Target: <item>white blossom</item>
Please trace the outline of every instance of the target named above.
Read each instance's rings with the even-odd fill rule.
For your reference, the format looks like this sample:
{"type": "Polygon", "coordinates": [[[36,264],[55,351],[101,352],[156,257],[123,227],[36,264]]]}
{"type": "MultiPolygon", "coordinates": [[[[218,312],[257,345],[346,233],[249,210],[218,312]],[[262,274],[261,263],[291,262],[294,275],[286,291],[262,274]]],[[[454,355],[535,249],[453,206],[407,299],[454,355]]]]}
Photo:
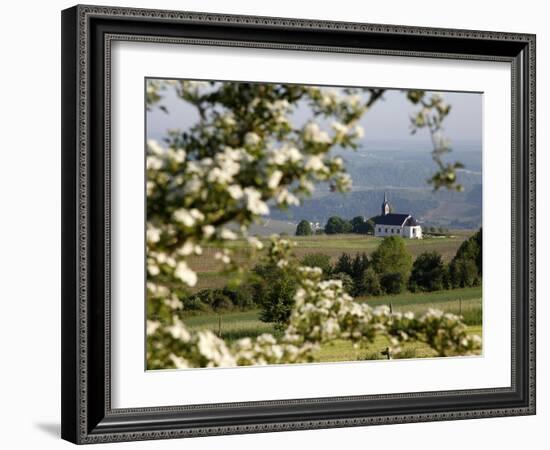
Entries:
{"type": "Polygon", "coordinates": [[[180,208],[173,213],[174,220],[183,224],[188,227],[192,227],[195,223],[195,219],[187,209],[181,208],[180,208]]]}
{"type": "Polygon", "coordinates": [[[308,159],[305,165],[305,170],[320,171],[326,169],[326,167],[321,157],[317,155],[313,155],[308,158],[308,159]]]}
{"type": "Polygon", "coordinates": [[[303,134],[305,142],[306,141],[315,143],[328,144],[332,142],[327,132],[320,129],[319,125],[315,122],[309,122],[304,128],[303,134]]]}
{"type": "Polygon", "coordinates": [[[229,185],[226,189],[229,194],[233,199],[238,200],[242,198],[244,194],[242,189],[240,185],[229,185]]]}
{"type": "Polygon", "coordinates": [[[267,184],[269,188],[273,190],[277,188],[283,176],[283,172],[279,170],[276,170],[270,174],[267,184]]]}
{"type": "Polygon", "coordinates": [[[189,361],[188,361],[184,358],[180,356],[178,356],[170,352],[169,357],[170,361],[173,363],[176,369],[185,369],[191,367],[189,361]]]}
{"type": "Polygon", "coordinates": [[[152,225],[148,224],[147,226],[146,237],[148,243],[156,243],[160,241],[161,234],[161,230],[158,228],[152,225]]]}
{"type": "Polygon", "coordinates": [[[181,223],[187,227],[191,227],[195,225],[196,221],[200,221],[204,220],[204,214],[195,208],[188,210],[184,208],[180,208],[173,213],[174,220],[181,223]]]}
{"type": "Polygon", "coordinates": [[[180,164],[184,162],[186,157],[186,152],[182,149],[175,149],[169,148],[167,152],[167,156],[174,162],[180,164]]]}
{"type": "Polygon", "coordinates": [[[281,189],[277,195],[276,198],[277,203],[283,205],[295,206],[299,206],[300,204],[300,200],[293,194],[286,189],[281,189]]]}
{"type": "Polygon", "coordinates": [[[205,238],[207,239],[211,237],[215,232],[215,227],[211,225],[206,225],[202,227],[202,231],[205,238]]]}
{"type": "Polygon", "coordinates": [[[251,146],[255,146],[259,144],[261,140],[260,136],[257,134],[253,132],[246,132],[244,140],[245,140],[245,144],[251,146]]]}
{"type": "Polygon", "coordinates": [[[220,119],[223,125],[230,127],[234,126],[236,125],[236,121],[232,112],[226,112],[220,116],[220,119]]]}
{"type": "Polygon", "coordinates": [[[174,273],[176,277],[186,284],[191,287],[195,286],[197,282],[197,274],[192,270],[189,267],[185,261],[181,261],[177,263],[174,273]]]}
{"type": "Polygon", "coordinates": [[[219,252],[219,251],[214,254],[214,258],[217,260],[219,260],[225,264],[229,264],[231,261],[230,253],[228,249],[225,249],[221,252],[219,252]]]}
{"type": "Polygon", "coordinates": [[[182,256],[188,256],[194,253],[195,251],[195,245],[192,241],[188,240],[183,245],[178,248],[177,253],[182,256]]]}
{"type": "Polygon", "coordinates": [[[362,126],[358,125],[356,125],[354,129],[354,134],[356,138],[361,139],[364,137],[364,129],[362,126]]]}
{"type": "Polygon", "coordinates": [[[350,95],[345,98],[347,103],[353,108],[358,108],[360,105],[362,101],[362,100],[361,96],[357,94],[352,94],[354,95],[350,95]]]}
{"type": "Polygon", "coordinates": [[[172,324],[165,329],[172,335],[173,338],[184,342],[188,342],[191,338],[190,334],[183,322],[176,316],[173,319],[172,324]]]}
{"type": "Polygon", "coordinates": [[[146,325],[146,331],[147,335],[150,335],[154,333],[159,329],[161,325],[160,322],[151,320],[147,320],[146,325]]]}
{"type": "Polygon", "coordinates": [[[247,238],[247,240],[250,246],[251,246],[258,250],[262,250],[264,246],[262,242],[256,237],[255,236],[251,236],[247,238]]]}
{"type": "Polygon", "coordinates": [[[149,262],[147,266],[147,270],[150,275],[155,276],[159,274],[160,272],[158,265],[153,262],[149,262]]]}
{"type": "Polygon", "coordinates": [[[339,122],[336,122],[336,121],[331,124],[332,128],[333,128],[338,136],[342,136],[348,132],[348,126],[345,125],[339,122]]]}
{"type": "Polygon", "coordinates": [[[165,150],[164,149],[157,141],[152,139],[148,139],[147,142],[148,151],[153,155],[160,157],[164,154],[165,150]]]}
{"type": "Polygon", "coordinates": [[[160,170],[163,166],[163,161],[161,158],[154,156],[147,156],[146,163],[148,171],[149,170],[160,170]]]}
{"type": "Polygon", "coordinates": [[[270,157],[268,159],[268,163],[280,166],[284,165],[289,162],[294,163],[301,161],[303,158],[302,154],[296,147],[284,145],[279,149],[271,149],[270,153],[270,157]]]}
{"type": "Polygon", "coordinates": [[[220,233],[220,237],[225,240],[234,240],[238,237],[236,233],[229,229],[225,228],[223,228],[220,233]]]}
{"type": "Polygon", "coordinates": [[[244,189],[244,194],[246,201],[246,206],[248,210],[254,214],[261,215],[265,215],[269,214],[269,208],[266,203],[262,200],[261,196],[261,192],[256,189],[252,187],[248,187],[244,189]]]}
{"type": "Polygon", "coordinates": [[[327,90],[323,90],[321,96],[321,102],[322,106],[327,107],[333,106],[334,105],[338,102],[339,98],[338,94],[334,89],[331,89],[327,90]]]}

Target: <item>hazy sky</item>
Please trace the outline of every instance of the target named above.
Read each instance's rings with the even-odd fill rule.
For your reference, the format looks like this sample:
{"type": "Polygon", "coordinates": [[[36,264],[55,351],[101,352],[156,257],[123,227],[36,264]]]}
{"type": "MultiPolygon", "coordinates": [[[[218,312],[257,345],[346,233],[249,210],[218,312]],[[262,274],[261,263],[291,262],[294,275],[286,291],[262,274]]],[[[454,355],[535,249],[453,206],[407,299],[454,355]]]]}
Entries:
{"type": "MultiPolygon", "coordinates": [[[[415,135],[411,135],[409,117],[419,109],[407,100],[404,92],[399,90],[388,90],[380,100],[362,117],[361,124],[365,130],[365,142],[375,141],[379,144],[385,141],[393,141],[397,140],[408,141],[412,144],[430,142],[429,132],[425,129],[420,131],[415,135]]],[[[476,93],[440,92],[444,98],[452,107],[449,115],[444,122],[444,135],[453,142],[471,141],[473,148],[481,150],[482,132],[482,94],[476,93]]],[[[168,91],[164,96],[162,103],[169,109],[169,115],[156,108],[147,114],[147,132],[148,138],[160,139],[165,136],[168,129],[179,129],[183,130],[195,122],[197,118],[195,110],[177,98],[173,91],[168,91]]],[[[295,116],[300,121],[310,116],[306,108],[299,108],[295,116]]]]}

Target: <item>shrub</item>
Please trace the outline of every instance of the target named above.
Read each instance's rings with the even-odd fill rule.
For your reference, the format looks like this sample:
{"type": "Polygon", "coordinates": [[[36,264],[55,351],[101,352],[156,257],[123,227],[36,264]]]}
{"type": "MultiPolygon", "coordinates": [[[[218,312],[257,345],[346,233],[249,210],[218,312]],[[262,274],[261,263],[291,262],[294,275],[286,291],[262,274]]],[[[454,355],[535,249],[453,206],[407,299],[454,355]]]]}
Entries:
{"type": "Polygon", "coordinates": [[[234,305],[230,297],[223,292],[219,290],[214,290],[215,293],[213,297],[213,303],[212,308],[213,306],[214,311],[229,311],[234,309],[234,305]]]}
{"type": "Polygon", "coordinates": [[[458,288],[476,286],[480,284],[481,280],[475,260],[464,256],[455,257],[449,266],[449,274],[453,287],[458,288]]]}
{"type": "Polygon", "coordinates": [[[351,263],[351,276],[355,279],[361,278],[364,272],[368,267],[370,263],[367,255],[363,252],[362,254],[357,253],[351,263]]]}
{"type": "Polygon", "coordinates": [[[350,222],[351,226],[351,232],[359,234],[372,234],[374,231],[374,222],[371,220],[365,220],[365,218],[361,216],[358,216],[353,218],[350,222]]]}
{"type": "Polygon", "coordinates": [[[412,267],[412,257],[406,248],[405,243],[403,238],[396,236],[392,236],[384,239],[373,253],[371,257],[371,262],[374,270],[381,276],[387,274],[400,273],[404,284],[408,281],[412,267]]]}
{"type": "Polygon", "coordinates": [[[306,255],[302,258],[301,263],[303,266],[312,267],[318,267],[322,269],[324,276],[329,276],[332,272],[332,266],[330,256],[322,253],[312,253],[306,255]]]}
{"type": "Polygon", "coordinates": [[[334,267],[334,272],[337,273],[345,273],[351,276],[352,276],[353,272],[352,271],[352,261],[350,255],[346,253],[342,253],[338,259],[334,267]]]}
{"type": "Polygon", "coordinates": [[[228,293],[223,289],[203,289],[190,297],[184,305],[198,308],[198,310],[203,310],[205,306],[215,311],[230,310],[234,308],[234,305],[228,293]],[[200,304],[204,305],[202,308],[200,304]]]}
{"type": "Polygon", "coordinates": [[[344,289],[347,293],[352,294],[354,290],[355,286],[354,281],[348,274],[342,272],[331,275],[331,279],[338,280],[342,281],[342,284],[344,289]]]}
{"type": "Polygon", "coordinates": [[[264,265],[258,265],[254,268],[254,272],[261,278],[255,284],[255,302],[261,307],[260,318],[261,321],[275,324],[275,329],[284,329],[288,323],[289,318],[295,303],[294,297],[297,287],[297,280],[296,275],[288,271],[279,269],[275,264],[268,264],[264,265]]]}
{"type": "Polygon", "coordinates": [[[230,290],[226,288],[231,294],[230,296],[234,305],[240,309],[244,310],[253,308],[253,307],[257,306],[256,302],[255,291],[252,283],[248,282],[245,282],[230,290]]]}
{"type": "Polygon", "coordinates": [[[306,220],[301,220],[298,224],[296,230],[296,236],[308,236],[313,234],[313,231],[310,222],[306,220]]]}
{"type": "Polygon", "coordinates": [[[438,252],[432,251],[434,252],[425,252],[419,255],[414,262],[409,281],[409,289],[414,292],[417,291],[431,291],[440,290],[445,288],[446,268],[441,256],[438,252]]]}
{"type": "Polygon", "coordinates": [[[206,303],[202,301],[200,297],[196,295],[186,297],[182,300],[183,306],[183,310],[190,312],[203,312],[210,311],[211,307],[206,303]]]}
{"type": "Polygon", "coordinates": [[[364,272],[363,279],[363,287],[364,291],[363,291],[365,295],[377,296],[382,294],[382,291],[378,274],[370,267],[364,272]]]}
{"type": "Polygon", "coordinates": [[[475,259],[479,274],[482,276],[482,229],[480,228],[479,230],[472,238],[477,245],[478,249],[477,254],[475,259]]]}
{"type": "Polygon", "coordinates": [[[383,291],[387,294],[399,294],[404,290],[406,285],[406,281],[402,273],[398,272],[384,273],[380,278],[380,285],[383,291]]]}
{"type": "Polygon", "coordinates": [[[480,229],[477,233],[462,243],[453,259],[449,265],[449,279],[453,287],[463,287],[474,286],[480,284],[482,275],[482,230],[480,229]]]}
{"type": "Polygon", "coordinates": [[[350,233],[352,230],[352,226],[350,222],[337,216],[331,216],[328,220],[325,226],[324,230],[326,234],[335,234],[350,233]]]}
{"type": "Polygon", "coordinates": [[[363,252],[362,254],[357,253],[351,263],[351,274],[354,284],[354,289],[352,293],[355,296],[364,295],[364,274],[366,270],[369,266],[370,262],[367,255],[363,252]]]}

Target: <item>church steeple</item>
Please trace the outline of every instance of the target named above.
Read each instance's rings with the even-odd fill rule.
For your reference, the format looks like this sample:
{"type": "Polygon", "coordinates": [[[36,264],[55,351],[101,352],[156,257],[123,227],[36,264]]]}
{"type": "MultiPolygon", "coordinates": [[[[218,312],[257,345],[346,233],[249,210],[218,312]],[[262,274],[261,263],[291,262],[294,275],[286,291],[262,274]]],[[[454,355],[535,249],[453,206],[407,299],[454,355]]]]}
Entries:
{"type": "Polygon", "coordinates": [[[387,199],[386,192],[384,192],[384,201],[381,206],[381,215],[384,216],[390,213],[390,207],[389,203],[387,199]]]}

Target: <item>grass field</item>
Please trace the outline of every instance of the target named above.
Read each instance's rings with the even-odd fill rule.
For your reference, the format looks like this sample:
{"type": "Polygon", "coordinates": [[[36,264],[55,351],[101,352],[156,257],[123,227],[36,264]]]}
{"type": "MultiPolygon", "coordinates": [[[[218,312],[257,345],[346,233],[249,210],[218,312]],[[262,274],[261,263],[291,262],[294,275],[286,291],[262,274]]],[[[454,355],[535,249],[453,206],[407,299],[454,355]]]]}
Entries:
{"type": "MultiPolygon", "coordinates": [[[[334,262],[343,253],[355,254],[364,252],[370,255],[378,246],[383,238],[371,236],[351,234],[335,235],[293,236],[291,237],[298,244],[294,251],[295,255],[299,258],[312,253],[323,253],[329,255],[334,262]]],[[[414,258],[425,251],[438,251],[446,262],[452,259],[461,243],[469,237],[473,232],[461,231],[448,236],[426,237],[421,240],[404,240],[407,248],[414,258]]],[[[227,276],[221,272],[223,265],[213,257],[218,249],[205,247],[203,255],[190,258],[188,263],[199,275],[198,283],[196,289],[221,287],[227,283],[227,276]]],[[[251,267],[256,263],[257,258],[250,258],[246,252],[247,244],[243,241],[235,241],[228,244],[235,252],[235,259],[239,264],[251,267]]]]}
{"type": "MultiPolygon", "coordinates": [[[[391,303],[393,311],[410,311],[421,314],[430,308],[437,309],[458,314],[461,311],[470,333],[481,335],[482,329],[482,312],[481,287],[427,293],[403,294],[392,296],[365,298],[359,298],[358,301],[365,301],[374,306],[391,303]]],[[[258,309],[244,312],[212,313],[207,313],[183,319],[186,325],[193,330],[210,330],[218,334],[229,343],[244,337],[255,337],[263,333],[270,333],[276,336],[282,335],[270,324],[262,322],[258,319],[258,309]]],[[[322,347],[317,356],[320,361],[330,362],[343,361],[350,361],[386,358],[381,353],[389,345],[383,337],[379,337],[368,349],[354,349],[349,341],[335,341],[322,347]]],[[[415,343],[404,345],[401,358],[415,358],[435,356],[432,350],[424,344],[415,343]]]]}

